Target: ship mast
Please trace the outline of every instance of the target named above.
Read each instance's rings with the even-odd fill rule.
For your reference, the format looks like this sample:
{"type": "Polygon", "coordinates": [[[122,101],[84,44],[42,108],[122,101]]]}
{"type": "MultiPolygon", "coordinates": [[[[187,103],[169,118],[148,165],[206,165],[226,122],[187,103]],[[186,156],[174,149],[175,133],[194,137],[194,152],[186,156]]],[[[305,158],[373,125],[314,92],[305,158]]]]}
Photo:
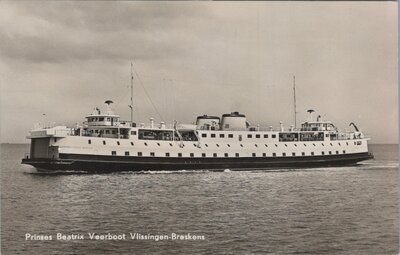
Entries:
{"type": "Polygon", "coordinates": [[[295,80],[295,76],[293,76],[293,83],[294,99],[294,113],[295,129],[297,126],[297,118],[296,103],[296,89],[295,80]]]}
{"type": "Polygon", "coordinates": [[[133,126],[133,64],[131,61],[131,90],[130,105],[129,105],[131,116],[131,126],[133,126]]]}

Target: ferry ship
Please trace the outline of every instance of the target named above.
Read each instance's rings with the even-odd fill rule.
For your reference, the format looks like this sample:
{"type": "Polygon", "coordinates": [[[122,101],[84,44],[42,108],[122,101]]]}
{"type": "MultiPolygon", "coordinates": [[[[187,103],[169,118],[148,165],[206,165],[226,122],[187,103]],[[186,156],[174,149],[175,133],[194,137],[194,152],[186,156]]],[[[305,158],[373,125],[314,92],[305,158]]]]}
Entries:
{"type": "Polygon", "coordinates": [[[121,121],[119,115],[115,114],[111,108],[112,101],[106,100],[106,110],[95,109],[82,124],[74,127],[58,126],[39,126],[32,130],[27,138],[31,139],[30,153],[25,156],[21,163],[32,165],[39,171],[71,170],[76,171],[99,172],[160,170],[217,170],[266,169],[354,165],[363,160],[373,159],[373,155],[368,150],[368,138],[352,123],[353,131],[340,132],[332,122],[314,116],[313,110],[309,110],[310,118],[299,127],[292,126],[286,130],[281,122],[278,130],[268,127],[252,126],[248,123],[245,115],[238,112],[223,114],[221,118],[217,116],[202,115],[197,117],[195,124],[174,124],[169,126],[163,122],[157,123],[151,118],[149,124],[137,124],[132,121],[121,121]]]}

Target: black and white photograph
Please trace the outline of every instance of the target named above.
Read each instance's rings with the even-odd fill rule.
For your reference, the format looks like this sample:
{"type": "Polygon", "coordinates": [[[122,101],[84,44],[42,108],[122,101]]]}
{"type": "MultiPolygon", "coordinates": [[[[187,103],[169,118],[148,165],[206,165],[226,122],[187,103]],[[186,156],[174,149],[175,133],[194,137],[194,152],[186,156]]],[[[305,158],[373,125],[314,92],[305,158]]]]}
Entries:
{"type": "Polygon", "coordinates": [[[399,254],[399,246],[398,3],[393,1],[44,1],[1,1],[0,6],[0,116],[1,255],[22,254],[219,254],[399,254]]]}

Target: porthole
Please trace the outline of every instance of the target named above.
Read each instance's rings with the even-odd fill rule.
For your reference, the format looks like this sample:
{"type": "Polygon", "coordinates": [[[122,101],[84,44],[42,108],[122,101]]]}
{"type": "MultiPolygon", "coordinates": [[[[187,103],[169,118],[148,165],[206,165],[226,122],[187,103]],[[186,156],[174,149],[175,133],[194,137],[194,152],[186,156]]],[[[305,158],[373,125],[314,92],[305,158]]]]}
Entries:
{"type": "Polygon", "coordinates": [[[130,142],[131,146],[134,146],[134,143],[132,142],[130,142]]]}
{"type": "Polygon", "coordinates": [[[228,147],[230,147],[230,144],[227,144],[228,147]]]}
{"type": "Polygon", "coordinates": [[[117,141],[117,145],[120,145],[120,143],[121,142],[117,141]]]}
{"type": "Polygon", "coordinates": [[[160,143],[157,143],[158,146],[160,146],[160,143]]]}
{"type": "Polygon", "coordinates": [[[255,147],[258,147],[257,143],[256,145],[255,143],[255,147]]]}

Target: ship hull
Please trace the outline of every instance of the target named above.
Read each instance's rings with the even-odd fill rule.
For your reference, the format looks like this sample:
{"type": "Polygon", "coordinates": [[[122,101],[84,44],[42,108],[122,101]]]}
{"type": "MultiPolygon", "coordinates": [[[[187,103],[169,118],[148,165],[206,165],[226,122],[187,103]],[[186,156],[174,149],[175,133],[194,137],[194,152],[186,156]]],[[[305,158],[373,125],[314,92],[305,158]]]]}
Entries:
{"type": "Polygon", "coordinates": [[[329,167],[340,166],[354,165],[361,161],[372,159],[373,155],[368,152],[358,153],[334,155],[305,156],[299,157],[252,157],[246,158],[242,157],[238,158],[193,158],[171,157],[137,157],[115,156],[104,156],[76,154],[60,154],[58,159],[39,158],[31,159],[23,159],[21,163],[32,165],[39,171],[81,171],[97,173],[104,172],[134,171],[181,170],[222,170],[227,169],[234,170],[257,169],[269,170],[287,168],[329,167]]]}

